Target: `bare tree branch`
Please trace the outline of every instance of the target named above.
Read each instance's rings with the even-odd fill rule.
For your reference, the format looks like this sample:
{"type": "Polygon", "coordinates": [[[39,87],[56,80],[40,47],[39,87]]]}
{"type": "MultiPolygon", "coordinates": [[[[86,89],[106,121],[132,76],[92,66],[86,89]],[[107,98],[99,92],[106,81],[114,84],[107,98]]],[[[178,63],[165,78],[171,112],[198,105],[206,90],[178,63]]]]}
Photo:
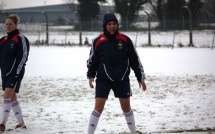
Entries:
{"type": "Polygon", "coordinates": [[[0,0],[0,10],[4,10],[3,9],[6,5],[4,1],[5,0],[0,0]]]}

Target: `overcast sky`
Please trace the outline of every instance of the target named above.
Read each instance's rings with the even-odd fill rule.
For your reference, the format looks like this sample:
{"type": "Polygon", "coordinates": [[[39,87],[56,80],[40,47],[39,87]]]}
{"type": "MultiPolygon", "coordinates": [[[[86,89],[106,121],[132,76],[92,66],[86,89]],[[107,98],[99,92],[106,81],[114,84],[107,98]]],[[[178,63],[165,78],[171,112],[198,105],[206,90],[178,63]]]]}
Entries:
{"type": "Polygon", "coordinates": [[[63,0],[0,0],[0,2],[4,1],[5,4],[4,9],[20,8],[25,7],[31,7],[38,6],[47,5],[54,4],[65,3],[65,1],[63,0]]]}
{"type": "MultiPolygon", "coordinates": [[[[0,0],[0,3],[2,3],[2,1],[4,1],[5,5],[3,9],[10,9],[17,8],[30,7],[39,6],[50,5],[57,4],[66,3],[67,0],[4,0],[0,0]]],[[[111,4],[111,5],[113,4],[113,0],[106,0],[107,3],[105,4],[111,4]]],[[[73,0],[75,1],[77,0],[73,0]]]]}

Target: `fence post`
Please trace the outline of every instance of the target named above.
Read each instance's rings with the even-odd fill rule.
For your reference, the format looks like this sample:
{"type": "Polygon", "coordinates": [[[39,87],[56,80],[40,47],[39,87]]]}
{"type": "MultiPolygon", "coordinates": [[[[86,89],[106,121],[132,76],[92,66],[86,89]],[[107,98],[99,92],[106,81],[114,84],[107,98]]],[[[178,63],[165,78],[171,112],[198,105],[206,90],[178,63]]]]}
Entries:
{"type": "Polygon", "coordinates": [[[38,48],[40,44],[41,43],[40,40],[40,32],[39,30],[38,37],[38,48]]]}
{"type": "Polygon", "coordinates": [[[189,25],[190,31],[189,29],[190,37],[190,42],[189,46],[192,47],[194,47],[192,35],[192,14],[190,8],[188,6],[184,6],[184,8],[188,11],[189,15],[189,25]]]}
{"type": "Polygon", "coordinates": [[[165,22],[166,24],[165,16],[163,16],[163,21],[164,25],[163,23],[164,29],[165,32],[166,26],[165,22]]]}
{"type": "Polygon", "coordinates": [[[49,36],[48,23],[48,16],[46,12],[42,12],[41,11],[42,15],[43,13],[46,19],[46,42],[48,46],[49,44],[49,36]]]}
{"type": "Polygon", "coordinates": [[[136,33],[135,45],[136,48],[137,44],[136,43],[137,43],[138,31],[136,33]]]}
{"type": "Polygon", "coordinates": [[[65,34],[65,46],[64,44],[65,48],[67,44],[67,31],[65,34]]]}
{"type": "Polygon", "coordinates": [[[175,30],[173,33],[173,41],[172,50],[174,46],[175,34],[175,30]]]}
{"type": "Polygon", "coordinates": [[[150,20],[151,22],[150,14],[148,12],[144,11],[147,15],[148,17],[148,45],[151,46],[151,31],[150,20]]]}
{"type": "Polygon", "coordinates": [[[212,51],[213,49],[214,42],[215,36],[215,30],[214,33],[212,45],[212,51]]]}
{"type": "Polygon", "coordinates": [[[182,13],[182,28],[184,31],[184,17],[182,13]]]}
{"type": "Polygon", "coordinates": [[[82,23],[81,25],[82,21],[81,23],[81,17],[78,11],[75,11],[76,15],[77,14],[79,21],[79,31],[80,29],[79,34],[79,45],[82,45],[82,23]]]}

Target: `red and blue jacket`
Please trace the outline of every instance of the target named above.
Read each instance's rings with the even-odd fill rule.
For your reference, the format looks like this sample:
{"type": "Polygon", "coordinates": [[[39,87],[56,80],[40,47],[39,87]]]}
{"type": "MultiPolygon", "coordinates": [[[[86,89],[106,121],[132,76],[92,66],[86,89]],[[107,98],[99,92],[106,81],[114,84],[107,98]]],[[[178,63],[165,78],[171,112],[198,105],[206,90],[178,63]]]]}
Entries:
{"type": "Polygon", "coordinates": [[[20,34],[18,29],[15,30],[7,34],[9,35],[6,36],[1,38],[0,41],[0,61],[1,75],[4,76],[16,76],[23,75],[23,73],[21,73],[24,69],[27,61],[28,59],[30,45],[29,47],[29,41],[24,35],[20,34]]]}
{"type": "Polygon", "coordinates": [[[89,58],[87,61],[87,68],[88,66],[87,77],[90,78],[95,78],[95,76],[99,79],[104,79],[114,81],[122,81],[128,79],[130,72],[130,67],[134,72],[136,77],[139,82],[144,81],[145,77],[144,72],[144,70],[136,50],[132,42],[129,37],[125,35],[118,32],[117,32],[116,36],[113,37],[115,38],[109,38],[104,34],[99,35],[98,37],[94,39],[91,49],[89,58]]]}

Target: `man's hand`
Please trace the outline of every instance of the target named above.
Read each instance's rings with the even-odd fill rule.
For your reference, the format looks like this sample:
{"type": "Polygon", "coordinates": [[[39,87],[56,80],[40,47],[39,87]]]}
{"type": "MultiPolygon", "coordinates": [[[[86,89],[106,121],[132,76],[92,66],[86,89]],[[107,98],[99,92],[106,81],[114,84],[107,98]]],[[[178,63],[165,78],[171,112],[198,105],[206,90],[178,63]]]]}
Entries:
{"type": "Polygon", "coordinates": [[[142,86],[142,90],[145,91],[146,91],[146,85],[144,81],[140,82],[139,83],[139,87],[141,88],[142,86]]]}
{"type": "Polygon", "coordinates": [[[94,78],[90,78],[89,80],[89,84],[90,88],[94,88],[93,81],[94,83],[94,78]]]}

